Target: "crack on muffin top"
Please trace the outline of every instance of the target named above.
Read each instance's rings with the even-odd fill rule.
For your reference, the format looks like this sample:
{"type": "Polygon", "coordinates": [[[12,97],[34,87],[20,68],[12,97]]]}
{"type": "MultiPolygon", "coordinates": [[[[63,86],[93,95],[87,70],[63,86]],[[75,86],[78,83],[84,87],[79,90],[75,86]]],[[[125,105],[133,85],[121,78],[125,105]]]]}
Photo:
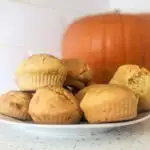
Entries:
{"type": "Polygon", "coordinates": [[[71,103],[71,104],[75,104],[76,102],[76,100],[74,96],[66,90],[62,88],[56,87],[58,88],[51,86],[48,87],[48,88],[53,91],[62,96],[66,98],[65,99],[69,100],[71,103]]]}

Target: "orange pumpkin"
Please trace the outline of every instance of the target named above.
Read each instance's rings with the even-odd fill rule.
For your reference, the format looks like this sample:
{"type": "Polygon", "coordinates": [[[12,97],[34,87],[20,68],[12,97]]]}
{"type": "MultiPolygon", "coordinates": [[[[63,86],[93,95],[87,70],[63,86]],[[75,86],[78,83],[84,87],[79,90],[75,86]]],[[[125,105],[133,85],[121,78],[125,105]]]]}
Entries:
{"type": "Polygon", "coordinates": [[[65,34],[63,39],[62,48],[62,54],[63,58],[79,58],[85,60],[94,71],[94,81],[98,83],[104,83],[108,81],[112,76],[116,70],[120,65],[127,64],[135,64],[146,67],[146,68],[150,69],[150,42],[148,42],[149,34],[145,35],[145,31],[150,30],[150,26],[145,29],[144,26],[148,23],[142,23],[140,18],[135,15],[125,14],[113,13],[108,14],[98,15],[88,16],[75,21],[74,23],[70,25],[65,34]],[[145,45],[145,41],[147,41],[147,45],[145,45]]]}
{"type": "Polygon", "coordinates": [[[150,70],[150,66],[149,68],[150,64],[150,59],[149,61],[150,57],[150,12],[149,14],[147,13],[140,13],[142,14],[138,14],[138,18],[139,17],[141,22],[143,25],[144,26],[142,31],[142,35],[141,35],[143,39],[142,41],[143,43],[142,42],[143,47],[141,48],[145,49],[145,58],[146,56],[145,60],[147,65],[146,65],[150,70]],[[149,66],[148,64],[149,63],[149,66]]]}

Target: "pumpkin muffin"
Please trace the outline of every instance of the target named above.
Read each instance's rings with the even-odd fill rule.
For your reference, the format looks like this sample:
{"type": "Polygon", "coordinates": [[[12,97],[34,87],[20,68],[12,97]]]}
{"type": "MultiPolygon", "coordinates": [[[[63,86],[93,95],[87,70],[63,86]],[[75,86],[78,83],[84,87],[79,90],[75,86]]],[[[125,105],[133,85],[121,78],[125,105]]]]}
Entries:
{"type": "Polygon", "coordinates": [[[90,85],[82,89],[75,94],[75,96],[79,101],[80,103],[81,101],[86,94],[87,93],[90,91],[93,91],[98,90],[99,91],[104,90],[113,86],[117,86],[115,85],[111,84],[113,85],[103,84],[93,84],[91,85],[90,85]]]}
{"type": "Polygon", "coordinates": [[[71,93],[64,89],[60,87],[48,86],[50,87],[45,87],[37,90],[32,99],[29,108],[29,113],[31,116],[34,122],[42,124],[68,124],[79,123],[80,120],[82,116],[81,109],[80,109],[78,101],[76,99],[71,93]]]}
{"type": "Polygon", "coordinates": [[[85,95],[80,104],[80,106],[84,113],[85,117],[88,121],[90,123],[96,123],[94,124],[100,123],[115,122],[129,120],[135,118],[137,115],[137,111],[138,99],[133,92],[129,88],[117,86],[109,86],[111,87],[103,90],[97,90],[100,88],[95,87],[95,92],[94,90],[90,91],[85,95]]]}
{"type": "Polygon", "coordinates": [[[21,90],[28,91],[33,91],[37,89],[48,85],[63,86],[65,79],[66,79],[67,71],[66,69],[59,59],[58,59],[53,56],[46,54],[37,54],[31,56],[22,62],[18,68],[17,67],[16,76],[16,81],[18,86],[21,90]]]}
{"type": "Polygon", "coordinates": [[[139,103],[138,108],[139,112],[146,111],[150,110],[150,73],[147,69],[143,68],[138,67],[140,66],[134,65],[123,65],[122,67],[121,65],[115,73],[113,77],[110,81],[110,85],[111,84],[123,85],[131,89],[139,98],[139,103]]]}
{"type": "Polygon", "coordinates": [[[31,120],[31,118],[29,114],[28,115],[29,104],[32,97],[32,94],[30,93],[18,91],[11,91],[9,92],[8,92],[4,94],[0,97],[0,113],[7,116],[15,118],[22,120],[31,120]]]}
{"type": "Polygon", "coordinates": [[[63,59],[62,62],[66,67],[68,70],[67,78],[66,79],[65,84],[66,86],[70,85],[68,86],[73,86],[77,88],[77,89],[81,89],[86,85],[92,80],[92,74],[91,70],[88,65],[89,64],[86,64],[83,60],[77,59],[63,59]]]}

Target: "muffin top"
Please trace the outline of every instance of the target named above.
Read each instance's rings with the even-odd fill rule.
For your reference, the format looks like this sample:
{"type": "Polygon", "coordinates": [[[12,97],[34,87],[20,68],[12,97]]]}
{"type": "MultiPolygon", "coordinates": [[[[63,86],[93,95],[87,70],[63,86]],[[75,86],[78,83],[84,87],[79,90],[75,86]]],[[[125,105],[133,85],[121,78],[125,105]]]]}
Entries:
{"type": "MultiPolygon", "coordinates": [[[[74,105],[77,109],[79,105],[79,104],[75,97],[69,92],[65,89],[61,87],[49,86],[45,86],[47,87],[40,88],[37,90],[33,98],[38,97],[38,99],[44,99],[41,101],[41,105],[44,101],[50,101],[48,102],[55,105],[56,103],[56,109],[60,107],[65,107],[67,109],[71,108],[71,105],[74,107],[74,105]],[[70,107],[67,108],[67,105],[70,105],[70,107]]],[[[42,106],[40,105],[39,105],[40,107],[42,106]]],[[[51,104],[50,107],[52,106],[51,104]]]]}
{"type": "Polygon", "coordinates": [[[19,101],[24,100],[28,99],[26,100],[30,99],[29,100],[32,98],[33,94],[32,92],[16,91],[8,91],[10,92],[6,92],[5,94],[2,94],[0,98],[1,98],[5,97],[18,99],[19,101]]]}
{"type": "Polygon", "coordinates": [[[83,60],[79,59],[63,59],[62,62],[67,68],[68,70],[68,76],[72,77],[79,80],[83,82],[87,82],[91,80],[92,78],[92,72],[88,65],[89,64],[86,64],[83,60]]]}
{"type": "Polygon", "coordinates": [[[139,66],[135,65],[123,65],[118,68],[118,69],[115,73],[113,77],[110,81],[110,84],[114,84],[127,86],[127,87],[131,89],[138,95],[142,95],[146,93],[147,93],[147,92],[150,88],[150,72],[145,68],[140,68],[139,66]]]}
{"type": "Polygon", "coordinates": [[[108,84],[94,84],[90,85],[80,90],[75,96],[80,102],[86,94],[87,93],[91,91],[95,92],[98,91],[99,92],[107,89],[108,88],[115,87],[118,85],[108,84]]]}
{"type": "Polygon", "coordinates": [[[47,72],[45,73],[52,72],[58,72],[56,71],[60,72],[60,71],[65,69],[64,65],[62,64],[60,60],[55,57],[51,55],[45,54],[36,54],[34,55],[33,55],[29,57],[21,63],[16,72],[17,74],[27,72],[47,72]]]}
{"type": "Polygon", "coordinates": [[[110,81],[111,84],[112,80],[114,82],[116,82],[120,84],[123,84],[129,80],[127,79],[129,79],[135,74],[136,74],[141,71],[141,68],[139,66],[130,64],[125,64],[127,65],[123,65],[118,68],[113,77],[110,81]]]}
{"type": "Polygon", "coordinates": [[[24,112],[28,111],[29,103],[32,97],[32,94],[30,93],[19,91],[10,91],[6,93],[2,95],[1,94],[0,100],[0,104],[3,106],[8,105],[8,106],[18,110],[22,112],[24,112]]]}
{"type": "Polygon", "coordinates": [[[87,93],[82,100],[80,106],[81,104],[81,108],[84,107],[83,105],[87,106],[87,109],[89,105],[89,107],[93,107],[99,104],[102,105],[102,104],[107,105],[111,104],[118,105],[116,104],[121,102],[126,104],[127,100],[131,100],[135,102],[136,102],[136,106],[138,103],[138,99],[133,92],[129,88],[121,86],[109,86],[108,84],[108,87],[103,89],[103,90],[97,87],[95,87],[95,90],[92,90],[87,93]]]}

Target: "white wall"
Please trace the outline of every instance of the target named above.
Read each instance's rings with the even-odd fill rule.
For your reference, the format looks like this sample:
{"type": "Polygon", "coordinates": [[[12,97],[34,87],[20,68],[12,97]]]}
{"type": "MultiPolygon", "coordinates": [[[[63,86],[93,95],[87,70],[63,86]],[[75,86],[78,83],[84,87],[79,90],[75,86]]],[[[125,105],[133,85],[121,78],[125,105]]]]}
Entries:
{"type": "Polygon", "coordinates": [[[137,12],[150,12],[150,0],[110,0],[109,3],[109,7],[111,10],[115,9],[119,9],[123,12],[134,12],[132,13],[137,12]]]}
{"type": "Polygon", "coordinates": [[[48,7],[55,10],[59,11],[63,11],[63,12],[67,10],[71,12],[73,11],[77,11],[81,12],[86,13],[101,12],[108,8],[109,0],[92,0],[94,1],[90,0],[11,0],[13,1],[17,1],[26,3],[31,5],[35,5],[41,7],[48,7]]]}
{"type": "Polygon", "coordinates": [[[86,15],[90,14],[97,13],[105,12],[108,8],[109,4],[109,0],[93,0],[95,1],[89,0],[9,0],[12,1],[16,1],[16,2],[28,4],[33,6],[38,7],[48,8],[56,12],[62,14],[60,15],[64,16],[66,23],[68,24],[74,20],[76,18],[86,15]]]}

